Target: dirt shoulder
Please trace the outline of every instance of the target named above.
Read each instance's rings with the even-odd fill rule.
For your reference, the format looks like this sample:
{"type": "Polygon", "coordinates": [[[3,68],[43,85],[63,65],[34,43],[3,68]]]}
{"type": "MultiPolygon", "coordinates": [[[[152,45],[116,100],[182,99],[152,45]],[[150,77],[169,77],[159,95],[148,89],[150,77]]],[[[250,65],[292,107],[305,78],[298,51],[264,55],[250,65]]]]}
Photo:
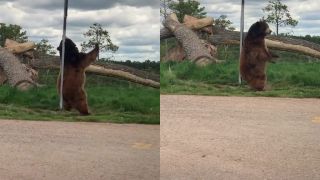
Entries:
{"type": "Polygon", "coordinates": [[[224,179],[228,180],[239,179],[315,179],[320,179],[320,99],[265,98],[261,97],[213,97],[205,96],[161,95],[161,179],[224,179]]]}
{"type": "Polygon", "coordinates": [[[103,179],[159,179],[159,126],[153,125],[149,125],[94,123],[58,122],[42,122],[28,121],[0,120],[0,175],[1,179],[28,179],[32,180],[39,179],[68,179],[72,180],[103,179]]]}

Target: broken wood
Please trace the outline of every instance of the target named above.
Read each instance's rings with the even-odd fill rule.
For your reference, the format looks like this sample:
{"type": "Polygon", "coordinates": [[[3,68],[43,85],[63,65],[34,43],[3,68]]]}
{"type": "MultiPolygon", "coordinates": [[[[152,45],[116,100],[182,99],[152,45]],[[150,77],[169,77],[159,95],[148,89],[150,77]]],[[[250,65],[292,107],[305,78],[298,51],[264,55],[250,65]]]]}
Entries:
{"type": "Polygon", "coordinates": [[[12,86],[17,88],[20,90],[27,90],[31,88],[32,87],[36,86],[36,84],[32,79],[32,75],[33,77],[32,71],[28,70],[28,68],[23,64],[19,61],[19,59],[6,49],[2,48],[0,48],[0,67],[2,67],[5,74],[8,79],[8,83],[12,86]]]}
{"type": "MultiPolygon", "coordinates": [[[[313,57],[320,58],[320,45],[315,43],[300,39],[296,39],[288,37],[284,37],[271,35],[266,37],[266,43],[268,48],[278,50],[296,52],[304,54],[313,57]]],[[[212,44],[217,45],[229,44],[232,45],[239,45],[240,39],[240,32],[235,31],[223,30],[219,28],[214,27],[213,30],[213,35],[209,37],[208,41],[212,44]]]]}
{"type": "Polygon", "coordinates": [[[208,17],[202,18],[201,19],[197,18],[187,15],[185,15],[183,20],[183,24],[187,27],[194,30],[200,29],[205,27],[213,25],[214,19],[212,17],[208,17]]]}
{"type": "MultiPolygon", "coordinates": [[[[185,15],[184,17],[183,24],[188,28],[194,30],[198,30],[206,32],[210,34],[212,34],[212,28],[211,28],[214,21],[215,20],[211,17],[208,17],[199,19],[188,15],[185,15]]],[[[160,29],[160,40],[169,38],[174,37],[174,34],[167,28],[165,27],[160,29]]],[[[173,20],[179,21],[178,20],[175,15],[170,14],[171,18],[175,18],[173,20]]]]}
{"type": "Polygon", "coordinates": [[[196,64],[200,66],[204,66],[211,63],[216,63],[218,60],[211,56],[211,54],[209,53],[204,45],[195,33],[190,29],[184,25],[177,21],[176,15],[175,14],[171,14],[165,19],[164,23],[163,23],[165,27],[169,29],[174,35],[183,48],[186,54],[186,59],[196,63],[196,64]]]}
{"type": "Polygon", "coordinates": [[[13,40],[7,39],[6,39],[4,47],[10,52],[15,53],[13,54],[18,54],[26,52],[35,48],[36,46],[34,42],[31,42],[19,43],[13,40]]]}

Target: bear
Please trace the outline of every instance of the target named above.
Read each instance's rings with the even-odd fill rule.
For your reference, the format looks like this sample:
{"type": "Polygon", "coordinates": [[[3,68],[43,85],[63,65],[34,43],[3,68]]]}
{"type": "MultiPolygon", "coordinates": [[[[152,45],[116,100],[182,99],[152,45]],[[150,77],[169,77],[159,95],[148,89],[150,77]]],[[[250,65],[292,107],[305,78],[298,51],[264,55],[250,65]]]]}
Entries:
{"type": "Polygon", "coordinates": [[[249,30],[244,40],[243,46],[242,50],[240,54],[240,70],[241,78],[246,81],[251,88],[257,91],[262,91],[266,89],[266,80],[267,82],[266,70],[267,62],[274,63],[273,58],[278,58],[278,56],[270,52],[267,47],[265,43],[265,37],[272,32],[267,24],[264,20],[260,20],[252,25],[249,30]]]}
{"type": "MultiPolygon", "coordinates": [[[[99,48],[96,44],[94,49],[88,53],[83,53],[79,51],[74,42],[70,39],[66,37],[65,44],[65,56],[63,84],[63,88],[62,92],[64,108],[65,110],[69,111],[73,108],[79,111],[80,115],[90,115],[88,108],[87,97],[84,87],[86,79],[85,71],[88,66],[93,62],[94,62],[99,52],[99,48]]],[[[61,94],[60,90],[61,76],[61,72],[60,72],[57,79],[57,86],[59,95],[61,94]]],[[[62,59],[62,41],[57,49],[60,54],[60,59],[62,59]]]]}

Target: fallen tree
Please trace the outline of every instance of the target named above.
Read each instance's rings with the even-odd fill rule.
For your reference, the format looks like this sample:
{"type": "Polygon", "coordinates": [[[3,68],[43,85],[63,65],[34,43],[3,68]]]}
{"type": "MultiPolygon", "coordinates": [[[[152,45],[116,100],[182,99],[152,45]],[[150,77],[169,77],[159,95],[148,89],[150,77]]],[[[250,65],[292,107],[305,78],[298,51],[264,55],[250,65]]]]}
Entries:
{"type": "MultiPolygon", "coordinates": [[[[190,27],[195,27],[200,28],[209,25],[202,22],[201,21],[201,25],[194,25],[200,22],[200,20],[199,19],[191,18],[184,18],[190,20],[184,23],[188,22],[188,26],[185,25],[180,23],[177,19],[175,14],[174,13],[170,15],[164,20],[163,25],[172,32],[172,33],[178,41],[183,49],[185,53],[185,59],[187,59],[191,61],[196,63],[198,65],[203,66],[211,63],[215,63],[219,61],[213,56],[212,56],[208,50],[205,45],[197,35],[197,34],[192,31],[190,27]]],[[[210,20],[209,22],[205,22],[208,23],[213,23],[210,20]]]]}
{"type": "MultiPolygon", "coordinates": [[[[287,37],[270,35],[266,37],[266,43],[268,47],[268,48],[273,49],[285,51],[288,51],[300,53],[313,57],[320,58],[320,45],[315,43],[310,42],[305,40],[287,37]]],[[[236,31],[231,31],[219,28],[213,25],[212,28],[212,35],[209,36],[207,40],[209,43],[215,45],[215,46],[227,44],[225,45],[239,45],[240,41],[240,32],[236,31]]],[[[160,31],[160,39],[165,39],[170,38],[175,36],[166,28],[162,28],[160,31]]],[[[244,33],[245,37],[246,33],[244,33]]]]}
{"type": "MultiPolygon", "coordinates": [[[[296,39],[288,37],[270,35],[266,37],[266,43],[268,47],[268,48],[278,50],[296,52],[304,54],[310,56],[318,58],[320,58],[320,45],[315,43],[300,39],[296,39]]],[[[215,45],[230,44],[238,45],[240,42],[240,32],[234,31],[223,30],[219,28],[213,27],[213,35],[210,36],[208,40],[211,43],[215,45]]],[[[246,33],[243,34],[246,35],[246,33]]]]}
{"type": "Polygon", "coordinates": [[[25,65],[21,63],[19,59],[6,49],[2,48],[0,48],[0,66],[6,76],[8,82],[10,86],[16,87],[20,90],[25,90],[30,89],[30,88],[35,86],[36,84],[32,78],[33,74],[32,73],[33,71],[25,65]]]}
{"type": "MultiPolygon", "coordinates": [[[[159,76],[154,74],[143,71],[133,68],[127,66],[108,63],[109,64],[101,64],[97,63],[89,66],[86,70],[86,72],[101,75],[110,76],[123,79],[126,80],[143,85],[152,87],[156,88],[160,88],[160,80],[159,76]]],[[[36,69],[60,69],[60,58],[56,56],[48,56],[44,59],[34,59],[30,64],[30,66],[36,69]]]]}
{"type": "MultiPolygon", "coordinates": [[[[12,40],[6,39],[6,48],[0,48],[0,83],[2,84],[8,82],[10,86],[16,87],[20,90],[26,90],[34,86],[39,85],[36,83],[37,77],[37,71],[34,69],[60,69],[60,58],[56,56],[50,56],[46,55],[41,57],[33,54],[33,48],[35,47],[33,42],[19,43],[12,40]]],[[[159,75],[122,65],[109,63],[97,63],[89,66],[86,70],[87,72],[106,76],[110,76],[123,79],[129,81],[151,87],[156,88],[160,88],[160,79],[159,75]]]]}

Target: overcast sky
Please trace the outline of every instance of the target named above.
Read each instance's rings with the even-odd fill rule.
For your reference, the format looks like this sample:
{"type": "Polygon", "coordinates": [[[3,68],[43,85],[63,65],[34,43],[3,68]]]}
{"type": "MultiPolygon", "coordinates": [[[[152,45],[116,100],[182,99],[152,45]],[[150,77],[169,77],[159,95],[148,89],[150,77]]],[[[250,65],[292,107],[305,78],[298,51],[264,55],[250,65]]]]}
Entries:
{"type": "MultiPolygon", "coordinates": [[[[292,17],[299,21],[299,25],[294,28],[280,28],[278,33],[287,33],[289,32],[295,35],[308,35],[306,34],[315,35],[320,35],[320,0],[282,0],[283,3],[287,5],[292,17]]],[[[223,14],[227,15],[228,17],[235,24],[233,25],[238,31],[240,26],[239,24],[240,20],[241,0],[200,0],[201,4],[206,8],[206,12],[208,12],[208,15],[216,18],[223,14]]],[[[264,14],[262,10],[267,4],[269,0],[245,0],[245,32],[255,22],[259,20],[264,14]]],[[[276,28],[271,25],[270,26],[274,32],[276,28]]]]}
{"type": "MultiPolygon", "coordinates": [[[[76,42],[80,50],[80,43],[85,40],[82,34],[88,30],[89,26],[96,22],[102,24],[109,32],[113,42],[121,48],[113,55],[116,60],[132,60],[143,61],[149,59],[155,61],[159,61],[159,31],[160,27],[159,18],[159,0],[69,0],[69,8],[67,30],[67,36],[76,42]]],[[[58,46],[62,36],[63,10],[64,0],[0,0],[0,22],[20,25],[26,30],[30,40],[38,42],[43,38],[48,39],[50,43],[56,47],[58,46]]],[[[109,54],[104,54],[101,56],[112,56],[109,54]]]]}

